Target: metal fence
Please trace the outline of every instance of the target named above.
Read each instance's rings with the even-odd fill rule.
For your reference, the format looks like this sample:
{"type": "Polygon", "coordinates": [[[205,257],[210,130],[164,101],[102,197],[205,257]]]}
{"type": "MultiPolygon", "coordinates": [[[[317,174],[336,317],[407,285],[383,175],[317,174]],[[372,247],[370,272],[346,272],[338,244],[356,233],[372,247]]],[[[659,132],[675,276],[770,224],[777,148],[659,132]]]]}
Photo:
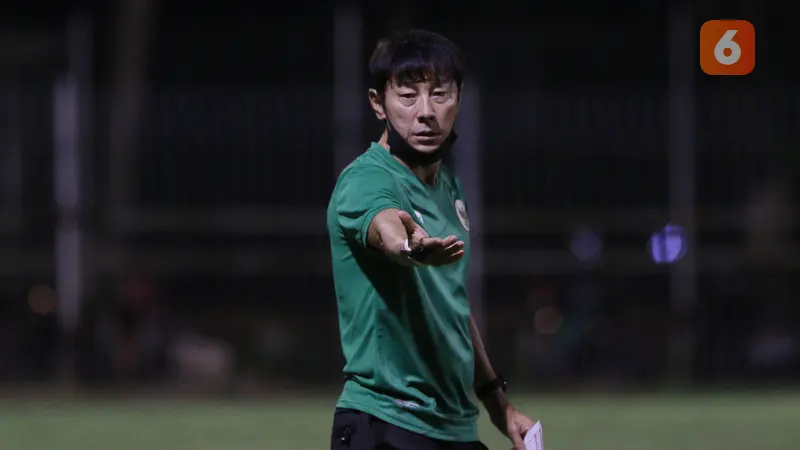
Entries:
{"type": "MultiPolygon", "coordinates": [[[[331,88],[321,85],[290,85],[279,88],[246,90],[235,86],[160,88],[146,96],[135,145],[121,155],[103,130],[109,101],[102,94],[93,100],[94,127],[91,153],[83,156],[84,189],[81,228],[86,301],[83,333],[93,340],[113,312],[118,282],[135,273],[163,286],[162,296],[177,321],[167,328],[202,332],[234,347],[240,372],[295,379],[336,380],[339,363],[323,212],[335,177],[331,88]]],[[[481,90],[478,104],[480,155],[477,169],[482,195],[484,305],[489,305],[488,324],[491,345],[516,350],[499,354],[499,364],[513,366],[521,376],[558,379],[570,374],[626,373],[632,376],[663,376],[675,337],[670,288],[673,267],[655,263],[646,250],[651,234],[677,218],[671,196],[683,176],[671,156],[669,92],[664,89],[620,86],[568,91],[537,89],[481,90]],[[589,263],[575,256],[571,240],[588,232],[603,254],[589,263]],[[613,347],[641,335],[640,344],[615,353],[613,347]]],[[[788,292],[797,292],[797,217],[792,208],[791,175],[796,166],[799,90],[783,86],[764,89],[703,89],[694,98],[696,166],[686,177],[696,172],[692,224],[697,233],[691,244],[697,261],[690,278],[700,283],[692,346],[711,355],[717,349],[702,336],[720,337],[709,324],[725,314],[716,306],[737,295],[721,282],[751,266],[773,281],[752,281],[751,288],[781,282],[788,292]],[[781,245],[763,258],[746,250],[758,223],[781,245]]],[[[2,213],[4,268],[8,298],[31,283],[57,280],[59,265],[54,240],[53,174],[58,168],[60,146],[51,90],[44,88],[5,98],[8,118],[2,152],[5,170],[2,213]]],[[[774,292],[759,299],[785,308],[785,296],[774,292]]],[[[363,125],[363,147],[379,129],[363,125]]],[[[360,116],[369,121],[366,106],[360,116]]]]}
{"type": "MultiPolygon", "coordinates": [[[[122,214],[109,224],[126,232],[216,232],[296,235],[324,233],[322,216],[333,180],[331,167],[333,160],[330,91],[318,86],[297,86],[274,92],[200,91],[165,91],[154,94],[148,103],[139,149],[108,177],[113,186],[125,180],[123,204],[107,207],[122,214]]],[[[670,220],[670,173],[682,169],[670,165],[668,93],[652,89],[607,88],[600,90],[543,92],[531,89],[481,93],[481,171],[487,234],[558,233],[577,225],[596,226],[615,232],[648,232],[670,220]]],[[[741,211],[751,190],[783,173],[779,170],[788,166],[796,134],[798,90],[775,88],[739,92],[706,91],[697,96],[697,201],[700,226],[712,229],[742,229],[741,211]]]]}

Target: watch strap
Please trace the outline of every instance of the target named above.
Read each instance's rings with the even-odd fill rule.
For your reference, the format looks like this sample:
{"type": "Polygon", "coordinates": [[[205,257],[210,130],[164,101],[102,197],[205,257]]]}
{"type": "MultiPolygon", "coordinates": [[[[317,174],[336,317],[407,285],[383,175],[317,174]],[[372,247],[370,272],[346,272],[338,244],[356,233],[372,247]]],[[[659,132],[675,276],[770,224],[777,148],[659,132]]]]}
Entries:
{"type": "Polygon", "coordinates": [[[410,247],[408,239],[405,239],[403,246],[402,253],[413,262],[418,265],[424,265],[424,261],[427,257],[429,253],[427,247],[419,246],[413,249],[410,247]]]}
{"type": "Polygon", "coordinates": [[[494,379],[482,385],[475,389],[475,393],[478,399],[482,400],[486,397],[494,392],[499,389],[506,393],[507,389],[507,384],[503,377],[498,374],[494,379]]]}

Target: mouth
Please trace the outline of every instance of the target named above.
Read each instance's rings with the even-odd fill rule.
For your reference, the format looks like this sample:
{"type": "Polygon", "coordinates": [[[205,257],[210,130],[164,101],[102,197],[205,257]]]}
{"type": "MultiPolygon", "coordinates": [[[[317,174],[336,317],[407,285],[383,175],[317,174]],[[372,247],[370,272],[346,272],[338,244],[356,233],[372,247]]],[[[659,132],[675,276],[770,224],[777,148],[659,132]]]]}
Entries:
{"type": "Polygon", "coordinates": [[[415,133],[414,136],[421,138],[431,138],[435,137],[439,135],[439,133],[431,131],[425,131],[423,132],[415,133]]]}

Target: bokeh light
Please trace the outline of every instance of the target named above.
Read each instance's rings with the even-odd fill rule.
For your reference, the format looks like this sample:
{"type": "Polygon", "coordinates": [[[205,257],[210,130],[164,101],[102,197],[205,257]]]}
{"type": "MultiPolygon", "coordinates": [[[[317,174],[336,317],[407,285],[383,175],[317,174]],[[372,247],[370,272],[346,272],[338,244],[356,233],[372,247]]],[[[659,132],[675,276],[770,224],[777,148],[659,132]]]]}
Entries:
{"type": "Polygon", "coordinates": [[[651,236],[649,243],[649,251],[653,261],[659,264],[668,264],[673,263],[681,259],[686,253],[688,249],[688,243],[686,238],[685,231],[682,227],[671,224],[667,224],[664,229],[656,232],[651,236]]]}
{"type": "Polygon", "coordinates": [[[603,246],[602,240],[600,238],[592,229],[584,228],[575,233],[570,244],[570,249],[576,258],[582,261],[587,262],[597,260],[600,256],[602,252],[603,246]]]}

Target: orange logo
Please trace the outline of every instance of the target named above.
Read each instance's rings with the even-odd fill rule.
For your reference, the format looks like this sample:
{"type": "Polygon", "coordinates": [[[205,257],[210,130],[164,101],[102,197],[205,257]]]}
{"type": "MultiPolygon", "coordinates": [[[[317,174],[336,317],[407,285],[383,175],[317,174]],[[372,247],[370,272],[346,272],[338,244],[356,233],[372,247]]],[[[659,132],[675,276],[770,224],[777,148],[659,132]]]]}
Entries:
{"type": "Polygon", "coordinates": [[[700,30],[700,64],[702,71],[709,75],[746,75],[752,72],[755,66],[755,27],[747,20],[711,20],[704,23],[700,30]]]}

